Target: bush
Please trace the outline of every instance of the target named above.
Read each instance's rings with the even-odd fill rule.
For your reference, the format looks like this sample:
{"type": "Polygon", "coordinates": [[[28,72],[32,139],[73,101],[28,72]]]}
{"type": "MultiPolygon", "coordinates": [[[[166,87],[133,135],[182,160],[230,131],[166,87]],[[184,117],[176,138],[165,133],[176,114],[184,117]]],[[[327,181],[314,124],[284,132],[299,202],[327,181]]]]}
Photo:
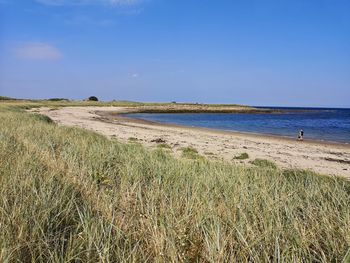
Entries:
{"type": "Polygon", "coordinates": [[[9,97],[4,96],[0,96],[0,100],[17,100],[17,99],[9,97]]]}
{"type": "Polygon", "coordinates": [[[69,101],[69,99],[63,98],[52,98],[48,99],[48,101],[69,101]]]}
{"type": "Polygon", "coordinates": [[[95,96],[90,96],[88,99],[88,101],[98,101],[98,98],[95,96]]]}

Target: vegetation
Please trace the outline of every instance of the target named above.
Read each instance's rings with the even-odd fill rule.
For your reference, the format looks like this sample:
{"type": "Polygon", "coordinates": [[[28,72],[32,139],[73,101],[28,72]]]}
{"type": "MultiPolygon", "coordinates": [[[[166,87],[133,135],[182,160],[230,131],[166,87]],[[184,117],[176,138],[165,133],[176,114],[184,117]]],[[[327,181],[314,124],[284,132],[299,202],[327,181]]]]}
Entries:
{"type": "Polygon", "coordinates": [[[0,97],[0,102],[12,105],[16,104],[20,107],[34,108],[43,106],[52,107],[77,106],[110,106],[137,107],[140,113],[216,113],[264,113],[279,112],[282,110],[256,108],[248,106],[235,104],[209,104],[187,103],[171,103],[139,102],[120,100],[115,100],[104,102],[100,101],[90,100],[89,98],[85,100],[70,100],[62,98],[56,98],[44,100],[28,99],[17,99],[6,97],[0,97]]]}
{"type": "MultiPolygon", "coordinates": [[[[138,112],[145,113],[219,113],[259,113],[284,112],[294,112],[307,111],[298,109],[292,110],[288,109],[284,110],[264,108],[256,108],[248,106],[235,104],[211,104],[189,103],[165,103],[143,102],[139,102],[120,100],[114,100],[106,102],[90,100],[72,100],[56,98],[46,100],[26,99],[18,99],[0,96],[1,103],[11,104],[12,106],[17,103],[19,107],[24,107],[31,108],[45,106],[53,107],[76,106],[115,106],[138,107],[138,112]]],[[[318,110],[306,110],[309,112],[313,112],[318,110]]]]}
{"type": "Polygon", "coordinates": [[[17,99],[9,97],[4,96],[0,96],[0,101],[11,100],[17,100],[17,99]]]}
{"type": "Polygon", "coordinates": [[[195,149],[191,147],[184,147],[186,148],[181,148],[182,152],[182,157],[190,159],[197,159],[204,158],[200,155],[199,155],[198,151],[195,149]]]}
{"type": "MultiPolygon", "coordinates": [[[[98,101],[80,100],[82,101],[76,100],[48,100],[22,99],[18,99],[0,96],[1,103],[11,105],[12,107],[16,105],[21,108],[25,107],[28,108],[38,107],[45,106],[52,107],[75,106],[116,106],[139,107],[161,106],[184,107],[182,106],[202,107],[216,108],[229,107],[243,107],[247,109],[255,109],[248,106],[242,106],[234,104],[224,104],[220,106],[219,104],[204,104],[182,103],[176,103],[176,105],[169,103],[140,102],[129,101],[121,100],[115,100],[107,102],[98,101]]],[[[165,108],[163,111],[164,112],[168,111],[165,108]]],[[[158,111],[162,109],[157,109],[158,111]]]]}
{"type": "Polygon", "coordinates": [[[94,102],[99,101],[97,97],[95,96],[90,96],[88,99],[88,101],[96,101],[94,102]]]}
{"type": "Polygon", "coordinates": [[[260,167],[263,168],[277,169],[277,167],[275,163],[271,161],[264,159],[256,159],[251,162],[252,164],[260,167]]]}
{"type": "Polygon", "coordinates": [[[138,139],[134,137],[129,137],[128,140],[130,142],[138,142],[138,139]]]}
{"type": "Polygon", "coordinates": [[[249,158],[249,155],[247,153],[243,153],[239,155],[234,157],[233,159],[240,160],[244,160],[249,158]]]}
{"type": "MultiPolygon", "coordinates": [[[[223,262],[337,262],[341,262],[348,252],[350,243],[350,183],[342,179],[317,175],[307,171],[290,170],[285,171],[269,166],[247,168],[226,163],[209,161],[203,158],[192,160],[185,158],[176,159],[162,150],[150,151],[137,144],[123,144],[86,130],[55,125],[50,119],[36,114],[24,113],[22,109],[33,105],[15,103],[11,104],[0,103],[0,262],[223,262]]],[[[199,154],[189,148],[182,151],[199,154]]]]}
{"type": "Polygon", "coordinates": [[[51,98],[47,100],[51,101],[70,101],[68,99],[62,98],[51,98]]]}
{"type": "Polygon", "coordinates": [[[164,143],[157,144],[157,147],[163,149],[172,149],[172,148],[169,144],[165,143],[164,143]]]}

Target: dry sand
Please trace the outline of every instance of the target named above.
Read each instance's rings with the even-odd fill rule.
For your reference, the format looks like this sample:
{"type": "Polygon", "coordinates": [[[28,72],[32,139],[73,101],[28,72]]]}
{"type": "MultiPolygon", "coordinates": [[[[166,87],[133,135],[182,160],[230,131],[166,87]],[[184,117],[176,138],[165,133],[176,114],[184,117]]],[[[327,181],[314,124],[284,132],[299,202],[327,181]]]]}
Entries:
{"type": "Polygon", "coordinates": [[[350,145],[344,144],[329,143],[314,141],[306,141],[300,142],[292,139],[276,136],[224,131],[202,128],[197,128],[174,125],[167,125],[119,116],[113,113],[132,112],[136,108],[116,107],[65,107],[59,109],[41,108],[35,110],[48,116],[61,125],[75,126],[84,128],[95,131],[110,137],[114,137],[121,141],[127,142],[131,138],[135,138],[141,143],[149,147],[156,147],[158,143],[154,140],[160,139],[172,147],[172,150],[176,156],[181,153],[180,149],[184,147],[193,147],[201,154],[213,159],[223,159],[230,162],[239,163],[243,165],[250,165],[250,161],[258,158],[271,160],[281,167],[307,169],[317,172],[321,174],[342,176],[350,179],[350,145]],[[248,153],[250,159],[244,160],[235,160],[232,158],[242,153],[248,153]]]}

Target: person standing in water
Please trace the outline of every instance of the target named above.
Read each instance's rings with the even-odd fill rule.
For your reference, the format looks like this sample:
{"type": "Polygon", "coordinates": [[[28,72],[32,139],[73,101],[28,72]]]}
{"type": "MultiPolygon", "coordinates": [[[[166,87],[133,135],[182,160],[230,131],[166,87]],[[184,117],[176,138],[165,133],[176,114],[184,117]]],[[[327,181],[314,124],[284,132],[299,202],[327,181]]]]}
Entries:
{"type": "Polygon", "coordinates": [[[302,141],[304,136],[304,132],[302,129],[299,131],[298,140],[302,141]]]}

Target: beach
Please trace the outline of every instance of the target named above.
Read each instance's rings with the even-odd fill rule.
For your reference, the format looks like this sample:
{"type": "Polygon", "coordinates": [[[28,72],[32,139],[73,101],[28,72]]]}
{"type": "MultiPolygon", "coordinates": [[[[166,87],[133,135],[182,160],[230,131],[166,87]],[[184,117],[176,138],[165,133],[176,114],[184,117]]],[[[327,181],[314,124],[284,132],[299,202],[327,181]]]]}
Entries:
{"type": "Polygon", "coordinates": [[[293,168],[310,170],[320,174],[350,178],[350,145],[345,144],[306,140],[301,142],[294,139],[277,136],[218,130],[203,128],[158,123],[132,118],[124,117],[118,113],[138,112],[138,108],[118,107],[70,107],[56,108],[44,107],[33,110],[39,113],[44,114],[60,125],[73,126],[88,129],[124,142],[138,142],[150,148],[156,147],[160,144],[167,144],[175,156],[180,156],[182,148],[189,147],[196,149],[198,153],[210,159],[221,160],[251,167],[251,161],[258,159],[266,159],[275,163],[282,168],[289,169],[293,168]],[[234,159],[243,153],[247,153],[249,157],[244,160],[234,159]]]}

